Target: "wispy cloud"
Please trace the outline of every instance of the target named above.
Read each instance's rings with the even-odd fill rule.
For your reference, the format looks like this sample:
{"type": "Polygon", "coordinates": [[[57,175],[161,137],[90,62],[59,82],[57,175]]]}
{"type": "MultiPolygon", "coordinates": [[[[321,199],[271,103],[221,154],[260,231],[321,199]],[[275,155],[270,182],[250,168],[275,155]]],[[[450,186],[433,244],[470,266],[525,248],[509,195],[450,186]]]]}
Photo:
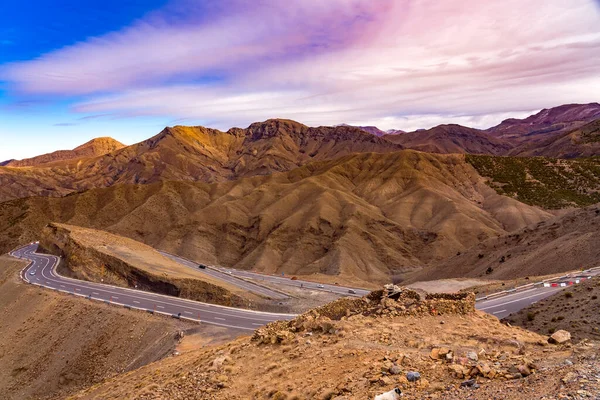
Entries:
{"type": "Polygon", "coordinates": [[[184,12],[174,13],[158,12],[130,27],[44,55],[38,59],[1,67],[0,75],[22,93],[73,95],[86,95],[85,100],[73,105],[77,112],[125,115],[158,115],[170,118],[193,119],[222,128],[272,117],[293,118],[309,124],[360,123],[407,129],[414,127],[414,120],[426,127],[437,122],[466,122],[477,125],[494,124],[509,112],[533,110],[562,103],[596,101],[600,84],[600,31],[598,9],[593,0],[528,0],[483,1],[469,0],[327,0],[263,0],[249,3],[238,0],[204,2],[202,8],[195,2],[176,3],[184,12]]]}

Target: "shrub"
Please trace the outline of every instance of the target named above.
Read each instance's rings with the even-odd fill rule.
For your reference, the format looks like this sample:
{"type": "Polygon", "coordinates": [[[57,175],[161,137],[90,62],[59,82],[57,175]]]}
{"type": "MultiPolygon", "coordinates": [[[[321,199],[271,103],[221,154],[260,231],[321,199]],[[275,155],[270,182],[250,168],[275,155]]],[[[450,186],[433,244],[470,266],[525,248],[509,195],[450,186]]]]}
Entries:
{"type": "Polygon", "coordinates": [[[527,315],[527,320],[529,321],[533,321],[535,318],[535,313],[533,312],[528,312],[527,315]]]}
{"type": "Polygon", "coordinates": [[[565,292],[565,298],[571,298],[573,297],[573,293],[571,292],[565,292]]]}

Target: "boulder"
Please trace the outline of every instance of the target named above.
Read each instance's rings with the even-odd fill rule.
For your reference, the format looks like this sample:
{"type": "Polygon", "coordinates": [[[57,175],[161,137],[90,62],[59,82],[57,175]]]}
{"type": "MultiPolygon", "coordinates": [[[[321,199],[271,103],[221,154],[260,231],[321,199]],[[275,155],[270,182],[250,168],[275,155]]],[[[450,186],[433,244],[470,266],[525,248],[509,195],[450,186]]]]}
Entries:
{"type": "Polygon", "coordinates": [[[571,340],[571,335],[568,331],[562,330],[558,330],[548,339],[549,343],[556,344],[560,344],[565,343],[571,340]]]}
{"type": "Polygon", "coordinates": [[[411,372],[407,372],[406,377],[409,382],[415,382],[422,378],[421,377],[419,372],[409,371],[411,372]]]}

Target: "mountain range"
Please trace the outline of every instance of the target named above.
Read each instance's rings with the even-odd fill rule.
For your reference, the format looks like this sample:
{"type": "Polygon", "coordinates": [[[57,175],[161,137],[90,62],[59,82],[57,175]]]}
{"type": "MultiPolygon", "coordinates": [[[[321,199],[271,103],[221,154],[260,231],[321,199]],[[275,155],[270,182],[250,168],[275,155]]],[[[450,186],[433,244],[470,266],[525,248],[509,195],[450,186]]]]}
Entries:
{"type": "MultiPolygon", "coordinates": [[[[508,120],[486,131],[454,125],[443,125],[427,130],[395,134],[369,133],[364,126],[309,127],[294,121],[276,119],[224,131],[202,127],[171,126],[145,141],[127,147],[109,138],[96,139],[71,151],[60,151],[26,160],[7,162],[0,170],[0,249],[7,250],[21,242],[34,240],[41,229],[50,221],[105,230],[206,263],[273,273],[313,275],[321,280],[340,280],[359,285],[396,280],[409,280],[462,275],[460,263],[482,246],[541,223],[558,218],[576,218],[577,209],[594,203],[600,191],[600,167],[596,159],[577,158],[599,155],[597,142],[600,106],[594,103],[586,105],[567,105],[544,111],[523,120],[508,120]],[[557,157],[562,160],[535,158],[531,155],[557,157]]],[[[514,262],[496,266],[491,277],[529,273],[519,266],[528,259],[516,257],[514,262]]],[[[468,275],[486,275],[489,249],[468,275]]],[[[597,240],[565,231],[577,243],[597,240]]],[[[529,250],[544,249],[542,241],[532,241],[529,250]]],[[[584,249],[578,260],[589,260],[590,250],[584,249]]]]}

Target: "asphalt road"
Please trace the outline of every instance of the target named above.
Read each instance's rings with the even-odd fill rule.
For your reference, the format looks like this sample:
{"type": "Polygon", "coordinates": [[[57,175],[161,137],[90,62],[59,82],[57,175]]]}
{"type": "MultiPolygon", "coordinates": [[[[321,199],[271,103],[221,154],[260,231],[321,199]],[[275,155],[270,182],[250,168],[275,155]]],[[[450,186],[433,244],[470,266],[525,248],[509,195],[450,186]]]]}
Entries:
{"type": "MultiPolygon", "coordinates": [[[[547,283],[550,285],[555,284],[559,286],[545,287],[542,283],[533,287],[489,299],[477,301],[476,305],[477,309],[493,315],[499,318],[503,318],[541,300],[570,287],[570,284],[576,284],[577,278],[564,278],[547,283]]],[[[587,271],[581,275],[589,277],[600,274],[600,270],[594,270],[592,271],[587,271]]]]}
{"type": "Polygon", "coordinates": [[[231,274],[226,273],[215,268],[206,268],[202,269],[198,267],[199,264],[171,254],[160,251],[158,252],[163,255],[182,265],[193,269],[207,275],[226,282],[250,292],[273,299],[280,300],[289,298],[288,295],[270,289],[241,279],[231,274]]]}
{"type": "Polygon", "coordinates": [[[215,325],[246,330],[253,330],[272,321],[293,319],[296,315],[260,312],[197,302],[180,298],[103,284],[76,280],[58,275],[55,269],[59,261],[57,256],[36,253],[38,245],[34,243],[12,252],[12,256],[32,261],[21,273],[21,278],[30,283],[91,299],[99,300],[151,312],[173,316],[179,316],[183,318],[215,325]]]}
{"type": "MultiPolygon", "coordinates": [[[[56,256],[35,253],[38,244],[34,243],[14,251],[10,255],[32,261],[20,276],[27,282],[79,296],[157,313],[185,318],[215,325],[249,330],[253,330],[270,322],[278,320],[292,319],[296,315],[260,312],[208,304],[137,290],[77,280],[58,275],[55,270],[59,260],[56,256]]],[[[368,290],[323,284],[255,273],[251,272],[212,267],[202,271],[248,290],[269,296],[281,294],[237,278],[255,279],[278,285],[285,285],[332,292],[342,295],[361,296],[368,294],[368,290]],[[350,289],[356,293],[348,293],[350,289]]],[[[569,287],[569,285],[576,282],[576,277],[548,282],[545,286],[541,284],[492,298],[479,300],[476,304],[477,309],[502,318],[569,287]]],[[[168,256],[192,268],[197,267],[194,263],[168,254],[168,256]]],[[[600,269],[585,271],[582,275],[588,277],[600,275],[600,269]]]]}
{"type": "Polygon", "coordinates": [[[281,299],[288,298],[289,296],[249,282],[244,279],[250,279],[269,283],[278,286],[287,286],[299,288],[323,291],[347,296],[361,297],[371,292],[368,290],[337,285],[323,284],[301,280],[292,280],[291,277],[269,275],[252,272],[213,266],[209,266],[205,269],[198,269],[198,263],[164,252],[158,251],[163,255],[186,266],[193,268],[210,275],[218,279],[224,280],[241,288],[276,299],[281,299]]]}

